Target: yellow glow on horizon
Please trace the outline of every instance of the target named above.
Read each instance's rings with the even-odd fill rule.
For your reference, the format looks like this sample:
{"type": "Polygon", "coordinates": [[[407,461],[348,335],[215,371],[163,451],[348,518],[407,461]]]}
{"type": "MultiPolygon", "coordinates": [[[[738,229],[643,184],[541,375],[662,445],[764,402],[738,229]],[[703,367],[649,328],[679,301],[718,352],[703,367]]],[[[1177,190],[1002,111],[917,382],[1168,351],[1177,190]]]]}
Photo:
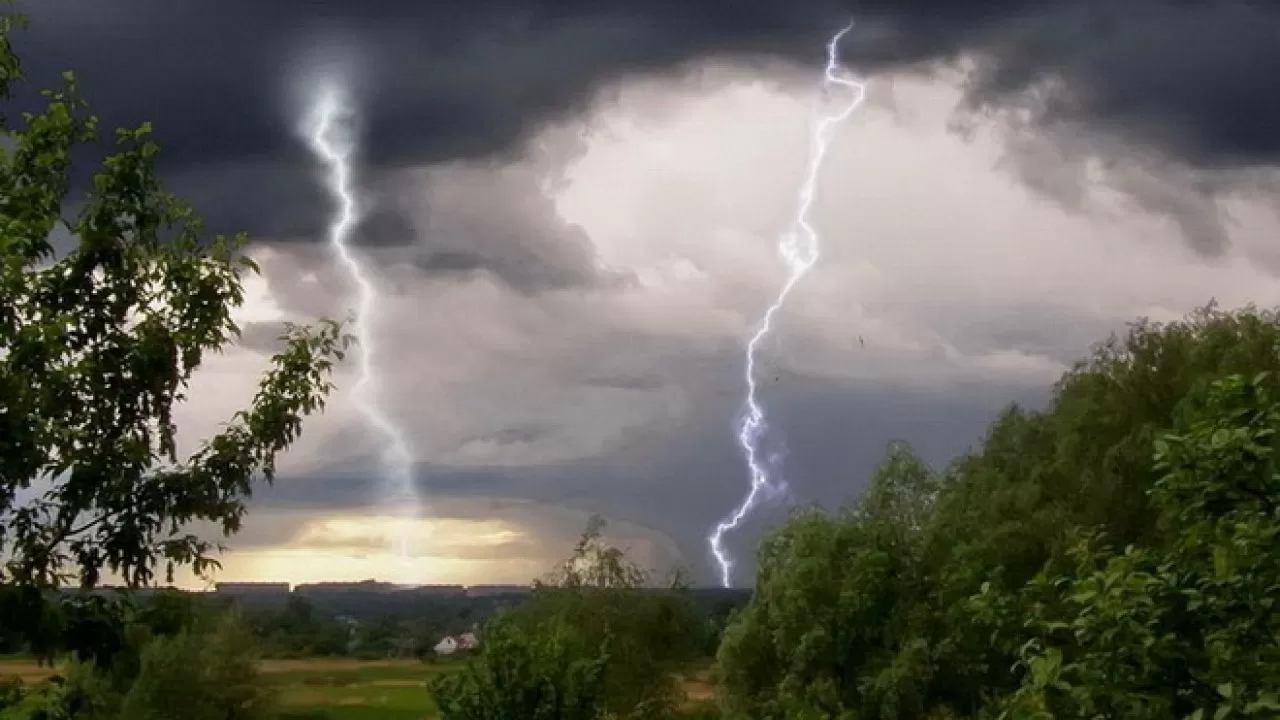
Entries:
{"type": "Polygon", "coordinates": [[[300,548],[282,548],[229,554],[223,558],[223,570],[214,578],[220,582],[289,582],[293,584],[324,582],[357,582],[370,579],[407,584],[457,584],[464,585],[485,584],[526,583],[546,572],[544,563],[531,559],[505,559],[481,560],[441,557],[422,557],[415,559],[411,575],[406,577],[401,557],[388,551],[361,555],[348,554],[339,549],[319,550],[300,548]]]}
{"type": "MultiPolygon", "coordinates": [[[[553,553],[545,553],[538,542],[516,524],[491,519],[431,518],[409,521],[397,516],[336,514],[311,518],[302,523],[289,541],[275,546],[232,550],[218,557],[223,567],[213,575],[213,582],[355,582],[372,579],[403,584],[525,584],[547,572],[553,553]],[[391,550],[393,539],[402,532],[409,532],[412,557],[409,561],[391,550]]],[[[209,584],[186,572],[174,582],[181,587],[198,588],[209,584]]]]}
{"type": "Polygon", "coordinates": [[[346,542],[355,545],[391,545],[393,539],[407,533],[410,537],[410,548],[441,541],[450,546],[461,544],[471,546],[494,546],[518,541],[527,537],[525,532],[498,520],[467,520],[452,518],[431,518],[407,520],[402,517],[389,516],[337,515],[316,519],[303,526],[289,545],[307,546],[316,543],[327,545],[346,542]]]}

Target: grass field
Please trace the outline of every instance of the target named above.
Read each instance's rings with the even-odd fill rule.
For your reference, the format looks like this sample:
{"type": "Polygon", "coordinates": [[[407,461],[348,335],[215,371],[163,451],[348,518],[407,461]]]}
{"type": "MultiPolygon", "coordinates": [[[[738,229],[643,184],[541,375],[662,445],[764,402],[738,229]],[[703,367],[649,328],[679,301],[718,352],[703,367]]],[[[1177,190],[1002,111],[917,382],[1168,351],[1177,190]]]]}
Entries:
{"type": "MultiPolygon", "coordinates": [[[[295,660],[266,660],[261,669],[279,690],[284,720],[428,720],[436,715],[426,685],[433,676],[461,667],[457,662],[424,663],[414,660],[390,661],[364,661],[336,658],[316,658],[295,660]]],[[[36,683],[48,677],[54,671],[22,658],[0,658],[0,678],[17,676],[27,683],[36,683]]],[[[709,706],[714,692],[708,673],[702,672],[690,676],[684,683],[691,711],[709,706]]]]}
{"type": "MultiPolygon", "coordinates": [[[[268,660],[263,662],[262,670],[279,691],[284,720],[421,720],[435,716],[426,684],[432,676],[459,667],[457,663],[423,663],[415,660],[393,661],[360,661],[344,659],[315,658],[299,660],[268,660]]],[[[27,684],[38,683],[53,674],[54,670],[37,666],[33,661],[23,658],[0,658],[0,678],[17,677],[27,684]]]]}
{"type": "Polygon", "coordinates": [[[432,676],[456,668],[457,664],[426,664],[416,661],[357,661],[338,659],[264,661],[263,670],[279,689],[286,720],[361,720],[379,718],[390,720],[420,720],[434,716],[434,710],[426,685],[432,676]]]}

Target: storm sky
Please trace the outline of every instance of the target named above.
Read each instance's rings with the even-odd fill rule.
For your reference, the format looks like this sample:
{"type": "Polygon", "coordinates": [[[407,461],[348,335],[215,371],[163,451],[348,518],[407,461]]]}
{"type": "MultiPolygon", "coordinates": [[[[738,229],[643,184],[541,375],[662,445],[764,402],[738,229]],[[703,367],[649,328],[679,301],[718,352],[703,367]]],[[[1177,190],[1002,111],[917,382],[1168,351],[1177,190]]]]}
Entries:
{"type": "Polygon", "coordinates": [[[440,583],[526,582],[567,551],[591,512],[609,518],[612,534],[651,567],[685,566],[712,582],[705,532],[740,499],[747,481],[732,431],[742,400],[742,343],[785,276],[774,247],[794,208],[826,38],[854,16],[842,57],[868,84],[868,101],[839,132],[824,170],[814,216],[824,241],[822,260],[793,295],[763,356],[764,397],[791,498],[771,504],[729,542],[750,582],[750,556],[763,532],[799,503],[837,504],[858,494],[888,441],[902,438],[939,466],[979,440],[986,424],[1008,402],[1043,403],[1055,378],[1095,342],[1140,316],[1171,320],[1215,297],[1224,306],[1280,304],[1280,91],[1280,6],[1271,1],[1111,0],[476,0],[457,4],[401,0],[33,0],[17,5],[33,22],[13,40],[32,80],[48,86],[62,69],[76,69],[83,92],[108,126],[154,122],[169,186],[192,200],[216,232],[248,231],[263,272],[240,316],[247,329],[242,347],[208,361],[180,418],[189,446],[247,402],[282,321],[346,316],[352,289],[323,244],[332,205],[297,127],[316,78],[344,77],[359,101],[361,151],[358,181],[366,216],[354,240],[384,295],[375,330],[383,400],[411,437],[425,509],[413,578],[395,578],[378,498],[380,446],[351,405],[349,368],[327,413],[311,419],[274,487],[260,491],[218,579],[398,579],[440,583]]]}

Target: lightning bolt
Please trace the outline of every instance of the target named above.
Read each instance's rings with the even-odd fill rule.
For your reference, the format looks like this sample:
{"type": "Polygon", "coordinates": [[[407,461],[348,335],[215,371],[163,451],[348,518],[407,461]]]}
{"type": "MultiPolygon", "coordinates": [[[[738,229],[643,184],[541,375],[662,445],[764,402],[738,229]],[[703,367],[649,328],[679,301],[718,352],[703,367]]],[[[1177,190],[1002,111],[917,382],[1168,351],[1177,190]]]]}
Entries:
{"type": "Polygon", "coordinates": [[[345,93],[335,85],[322,86],[313,104],[308,138],[311,149],[327,169],[326,186],[337,206],[337,210],[328,228],[328,244],[356,287],[357,304],[354,325],[358,366],[358,380],[352,388],[357,408],[385,443],[381,459],[385,473],[383,479],[383,503],[397,510],[398,522],[394,532],[393,548],[406,572],[410,568],[410,527],[418,512],[419,504],[413,481],[412,465],[413,457],[403,432],[381,407],[377,398],[373,327],[378,295],[368,274],[347,243],[360,219],[359,211],[352,185],[352,160],[356,147],[352,126],[356,116],[345,93]]]}
{"type": "Polygon", "coordinates": [[[775,317],[796,285],[817,262],[820,252],[819,237],[809,220],[818,182],[818,176],[835,129],[852,114],[865,98],[865,86],[851,77],[839,64],[839,43],[853,27],[852,22],[830,38],[827,47],[827,60],[821,87],[825,92],[839,87],[850,91],[850,100],[833,113],[824,115],[815,110],[816,121],[812,126],[809,160],[804,181],[799,191],[799,202],[792,228],[780,238],[778,251],[788,270],[786,281],[766,312],[746,347],[745,379],[747,388],[745,408],[740,423],[737,436],[750,473],[750,489],[739,505],[723,520],[716,525],[708,540],[720,571],[722,585],[729,588],[734,563],[723,545],[724,535],[737,527],[752,510],[762,494],[779,492],[783,486],[772,481],[768,469],[759,457],[758,442],[767,427],[764,410],[757,397],[758,386],[755,373],[757,352],[760,344],[771,332],[775,317]]]}

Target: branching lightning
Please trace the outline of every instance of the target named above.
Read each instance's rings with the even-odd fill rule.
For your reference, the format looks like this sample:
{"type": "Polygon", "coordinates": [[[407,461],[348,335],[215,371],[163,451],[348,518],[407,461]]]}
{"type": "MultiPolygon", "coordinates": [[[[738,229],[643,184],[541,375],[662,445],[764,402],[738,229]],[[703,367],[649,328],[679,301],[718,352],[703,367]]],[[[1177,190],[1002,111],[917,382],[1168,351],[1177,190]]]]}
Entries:
{"type": "Polygon", "coordinates": [[[764,410],[757,397],[756,358],[759,345],[771,332],[774,318],[794,288],[815,264],[820,254],[819,236],[811,224],[809,216],[816,192],[819,174],[835,129],[852,114],[865,98],[865,86],[851,77],[839,64],[839,43],[853,27],[852,22],[831,38],[827,45],[827,60],[822,83],[822,90],[843,89],[850,93],[850,99],[830,115],[816,112],[810,142],[810,156],[804,181],[799,191],[799,202],[792,228],[780,238],[778,250],[788,270],[786,281],[766,312],[746,347],[745,379],[747,388],[745,410],[740,421],[738,437],[750,474],[750,490],[739,505],[715,527],[708,539],[720,570],[722,586],[730,588],[733,562],[723,545],[724,535],[738,526],[754,507],[762,493],[779,491],[783,487],[770,479],[769,470],[759,456],[758,442],[767,427],[764,410]]]}
{"type": "Polygon", "coordinates": [[[386,446],[381,458],[385,470],[382,501],[396,509],[402,525],[395,532],[394,549],[402,563],[408,563],[410,554],[408,525],[416,516],[419,505],[413,481],[412,465],[413,457],[403,432],[381,407],[377,399],[375,353],[373,326],[378,296],[367,272],[347,243],[359,219],[359,211],[352,186],[352,158],[356,149],[352,126],[354,114],[344,93],[332,85],[322,88],[313,105],[308,139],[312,150],[327,169],[326,184],[338,208],[328,228],[328,244],[356,287],[356,307],[354,323],[359,378],[353,388],[354,399],[360,412],[381,437],[386,446]]]}

